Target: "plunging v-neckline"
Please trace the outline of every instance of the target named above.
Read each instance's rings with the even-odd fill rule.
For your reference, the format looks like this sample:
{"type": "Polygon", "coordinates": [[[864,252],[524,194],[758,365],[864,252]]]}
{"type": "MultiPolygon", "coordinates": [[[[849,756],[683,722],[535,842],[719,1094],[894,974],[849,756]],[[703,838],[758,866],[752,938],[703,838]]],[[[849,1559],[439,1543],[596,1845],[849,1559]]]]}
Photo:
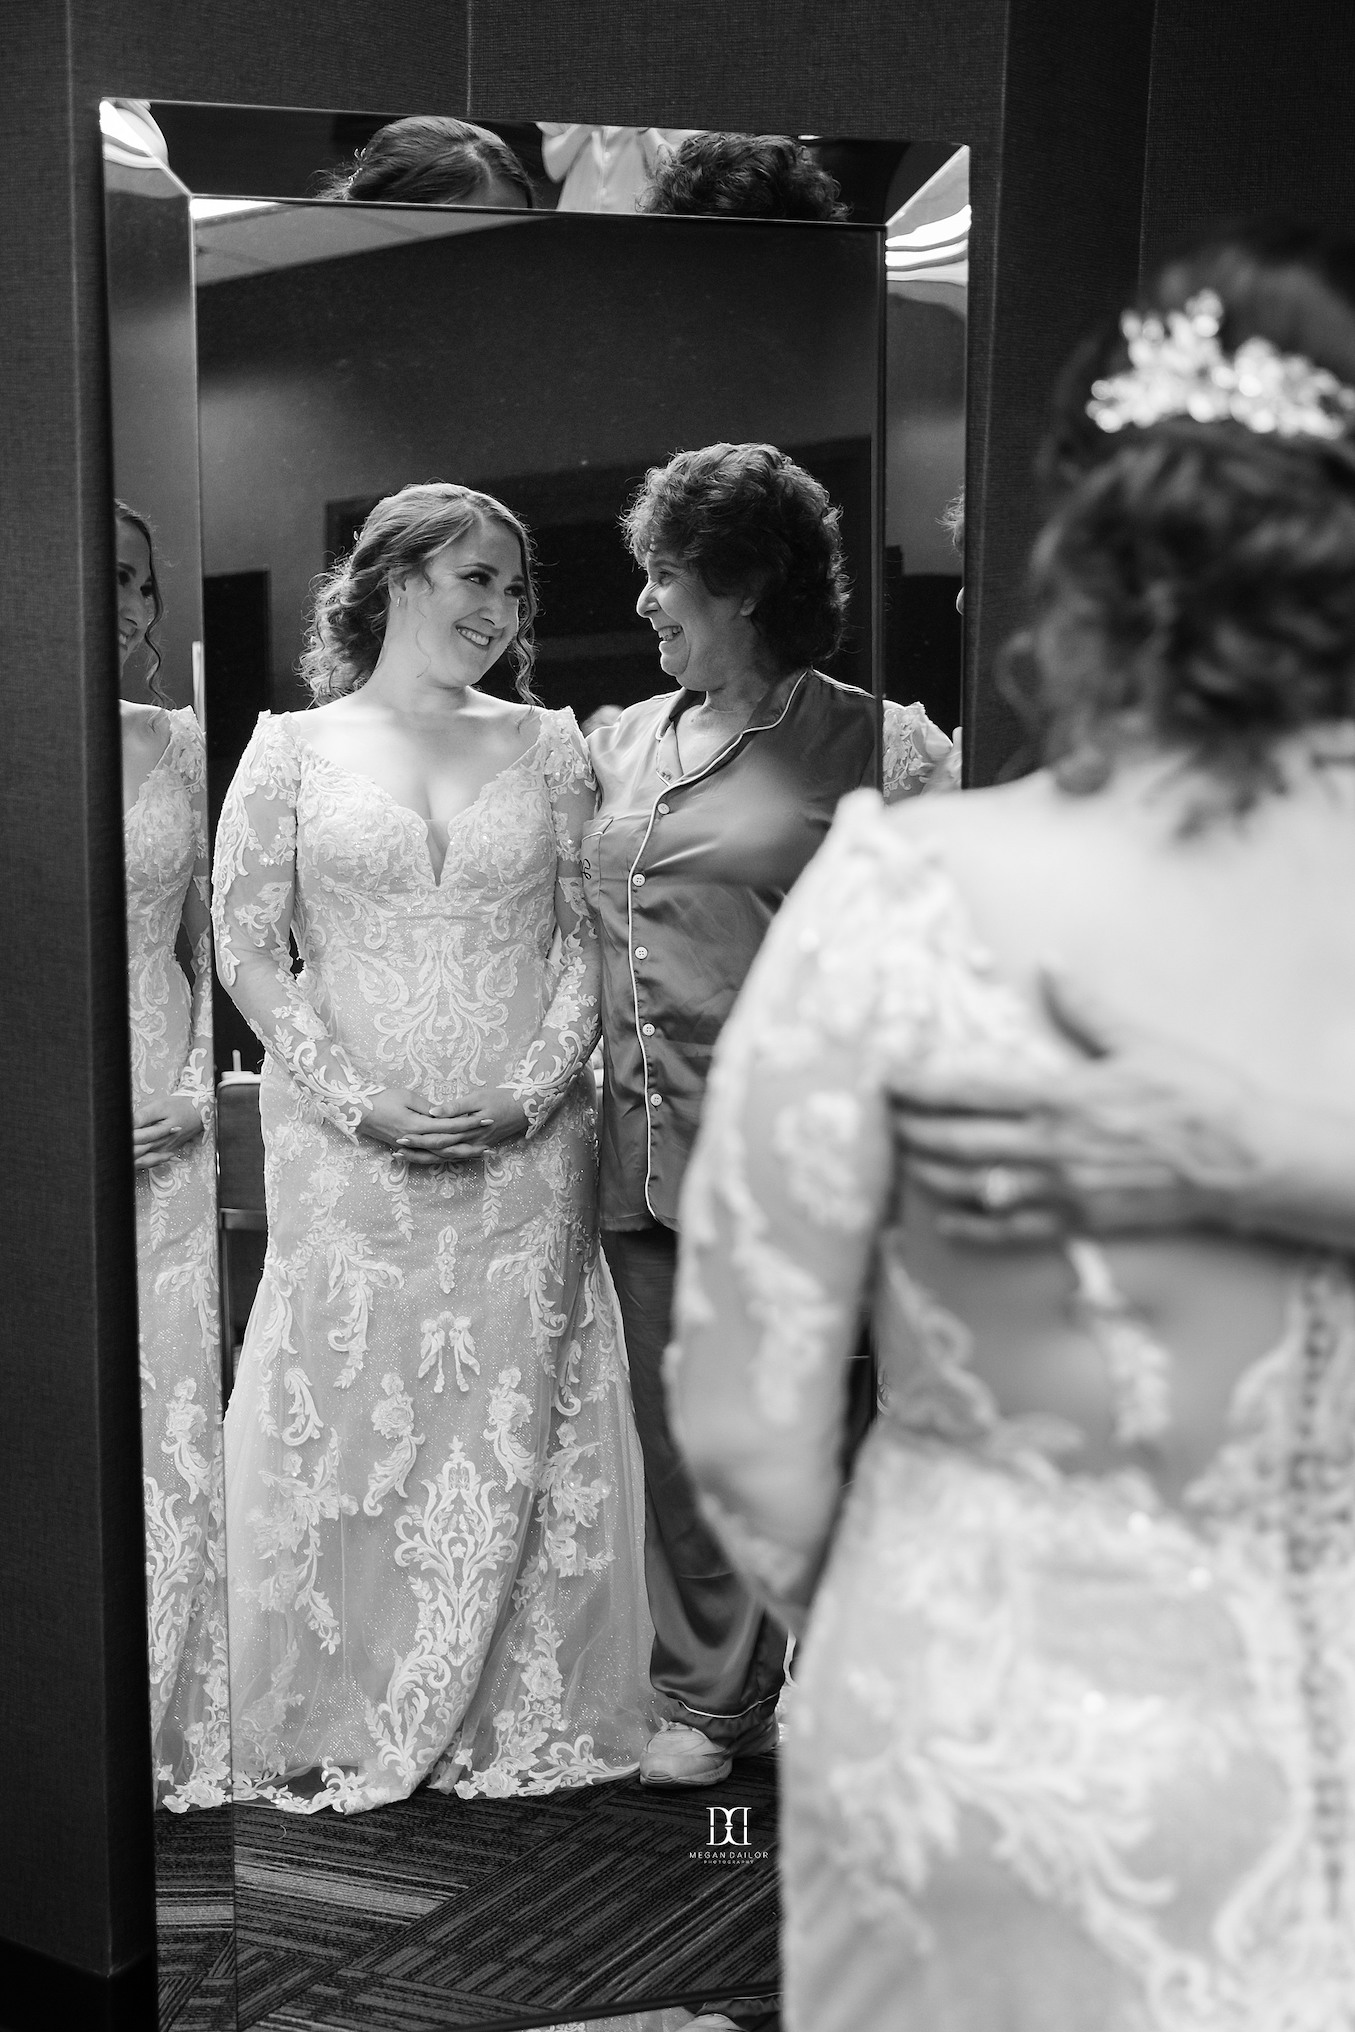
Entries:
{"type": "Polygon", "coordinates": [[[447,842],[440,864],[434,866],[432,822],[397,798],[377,780],[335,761],[291,730],[293,739],[314,759],[374,791],[394,809],[420,824],[424,830],[424,843],[428,867],[434,889],[440,890],[449,852],[452,829],[476,809],[491,788],[536,752],[542,741],[542,728],[540,724],[532,742],[507,764],[484,782],[472,800],[447,821],[447,842]]]}
{"type": "Polygon", "coordinates": [[[160,755],[142,778],[131,804],[124,806],[123,813],[124,824],[135,814],[141,803],[147,787],[168,758],[174,739],[174,730],[172,722],[170,731],[160,755]]]}

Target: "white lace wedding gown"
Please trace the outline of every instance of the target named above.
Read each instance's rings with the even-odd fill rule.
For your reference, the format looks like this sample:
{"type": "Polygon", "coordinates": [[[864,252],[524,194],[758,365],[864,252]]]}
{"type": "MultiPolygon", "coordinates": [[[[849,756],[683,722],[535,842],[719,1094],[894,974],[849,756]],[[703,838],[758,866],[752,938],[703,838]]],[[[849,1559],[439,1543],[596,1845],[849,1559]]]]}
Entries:
{"type": "MultiPolygon", "coordinates": [[[[844,802],[829,840],[777,919],[721,1042],[684,1204],[678,1341],[746,1441],[750,1467],[713,1510],[727,1544],[773,1600],[796,1596],[808,1557],[784,1520],[832,1496],[842,1369],[872,1277],[886,1403],[859,1459],[798,1661],[784,1755],[783,1874],[788,2032],[1355,2032],[1355,1295],[1349,1263],[1234,1245],[1269,1278],[1286,1323],[1271,1350],[1220,1375],[1222,1408],[1118,1290],[1109,1249],[1088,1242],[969,1258],[992,1315],[981,1361],[971,1328],[928,1289],[916,1266],[931,1231],[893,1184],[890,1075],[933,1064],[947,1080],[1065,1062],[1024,998],[995,971],[940,855],[861,792],[844,802]],[[1182,1416],[1203,1434],[1201,1470],[1173,1497],[1145,1467],[1182,1416]],[[1020,1411],[1005,1409],[1002,1318],[1048,1356],[1020,1411]],[[1113,1434],[1108,1472],[1069,1467],[1090,1430],[1113,1434]]],[[[1147,1279],[1157,1304],[1208,1305],[1207,1258],[1191,1257],[1193,1282],[1172,1293],[1170,1260],[1147,1279]]]]}
{"type": "Polygon", "coordinates": [[[291,716],[262,717],[229,793],[218,830],[215,905],[220,975],[268,1049],[262,1087],[270,1241],[226,1422],[231,1672],[237,1794],[295,1809],[362,1810],[406,1795],[423,1780],[464,1793],[533,1793],[632,1772],[649,1731],[649,1623],[643,1580],[643,1483],[613,1296],[596,1244],[594,1095],[588,1061],[597,1033],[597,946],[582,896],[577,847],[596,793],[573,716],[539,710],[537,743],[488,784],[451,826],[442,876],[435,880],[425,823],[373,782],[321,756],[291,716]],[[424,1170],[354,1133],[362,1101],[387,1084],[408,1087],[434,1103],[500,1083],[513,1086],[531,1122],[527,1137],[476,1161],[424,1170]],[[292,975],[289,929],[304,965],[292,975]]]}
{"type": "Polygon", "coordinates": [[[229,1773],[215,1160],[211,1013],[212,971],[206,830],[204,741],[191,709],[168,712],[168,743],[124,819],[129,971],[128,997],[134,1107],[175,1094],[189,1098],[205,1118],[205,1133],[162,1162],[135,1173],[148,1623],[153,1749],[157,1796],[173,1810],[224,1803],[229,1773]],[[191,943],[194,974],[192,994],[174,951],[181,927],[191,943]]]}

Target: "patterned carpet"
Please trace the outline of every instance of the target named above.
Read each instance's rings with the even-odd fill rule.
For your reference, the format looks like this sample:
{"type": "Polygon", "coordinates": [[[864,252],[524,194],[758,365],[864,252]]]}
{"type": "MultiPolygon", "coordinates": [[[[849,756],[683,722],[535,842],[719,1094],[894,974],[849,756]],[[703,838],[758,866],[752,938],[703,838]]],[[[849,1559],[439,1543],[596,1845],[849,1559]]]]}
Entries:
{"type": "Polygon", "coordinates": [[[230,1817],[224,1812],[160,1813],[154,1816],[157,1893],[157,1953],[160,2032],[236,2032],[236,2004],[233,1869],[230,1817]]]}
{"type": "MultiPolygon", "coordinates": [[[[267,2032],[503,2032],[717,1999],[758,1999],[773,2014],[777,1988],[776,1799],[774,1758],[743,1759],[723,1785],[706,1789],[646,1790],[635,1780],[556,1794],[540,1801],[464,1801],[426,1792],[366,1815],[297,1817],[254,1805],[235,1809],[239,2025],[267,2032]],[[746,1849],[729,1840],[724,1808],[747,1808],[746,1849]]],[[[183,2017],[174,2026],[216,2032],[215,2020],[183,2017]]]]}

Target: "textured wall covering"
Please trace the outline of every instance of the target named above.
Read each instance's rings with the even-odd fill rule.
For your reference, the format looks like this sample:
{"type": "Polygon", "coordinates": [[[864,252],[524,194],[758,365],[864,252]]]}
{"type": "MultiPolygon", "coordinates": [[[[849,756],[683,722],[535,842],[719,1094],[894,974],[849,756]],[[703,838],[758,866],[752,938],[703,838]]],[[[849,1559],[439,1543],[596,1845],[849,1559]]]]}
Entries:
{"type": "Polygon", "coordinates": [[[1355,147],[1351,147],[1351,79],[1355,72],[1355,8],[1338,0],[1229,0],[1227,5],[1190,0],[1159,0],[1155,30],[1143,217],[1144,260],[1151,262],[1178,242],[1227,217],[1281,209],[1346,232],[1355,230],[1355,147]]]}
{"type": "Polygon", "coordinates": [[[1017,619],[1020,562],[1034,521],[1028,467],[1050,377],[1069,340],[1131,287],[1138,240],[1150,0],[1089,7],[1084,0],[684,0],[475,0],[468,19],[463,0],[219,0],[210,8],[177,0],[63,0],[6,10],[5,205],[1,207],[0,466],[9,595],[0,609],[4,739],[0,744],[0,873],[8,914],[0,951],[0,1016],[5,1044],[5,1163],[0,1169],[0,1477],[7,1504],[0,1542],[1,1726],[9,1757],[0,1804],[0,1939],[96,1977],[145,1965],[152,1938],[128,1131],[122,999],[123,953],[97,98],[102,94],[338,107],[479,112],[504,118],[573,117],[969,141],[975,149],[969,468],[973,518],[969,704],[978,775],[991,776],[1013,744],[987,689],[994,644],[1017,619]]]}
{"type": "Polygon", "coordinates": [[[60,8],[12,24],[18,106],[6,137],[6,202],[0,209],[0,271],[5,274],[0,463],[7,596],[0,608],[3,737],[0,741],[0,1034],[4,1035],[4,1162],[0,1170],[0,1477],[6,1522],[0,1536],[0,1647],[7,1760],[14,1774],[0,1805],[0,1923],[8,1936],[97,1969],[145,1944],[149,1851],[147,1758],[125,1756],[148,1729],[140,1558],[133,1237],[129,1192],[116,687],[108,568],[89,570],[95,506],[110,488],[101,352],[102,278],[94,225],[99,192],[96,131],[77,135],[60,8]]]}

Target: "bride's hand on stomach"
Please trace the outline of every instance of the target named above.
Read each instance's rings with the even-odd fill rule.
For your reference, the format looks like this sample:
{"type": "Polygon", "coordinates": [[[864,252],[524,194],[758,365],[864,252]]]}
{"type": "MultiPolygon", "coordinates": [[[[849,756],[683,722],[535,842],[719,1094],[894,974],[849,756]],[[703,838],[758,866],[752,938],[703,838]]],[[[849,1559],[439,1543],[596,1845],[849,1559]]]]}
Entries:
{"type": "Polygon", "coordinates": [[[412,1166],[420,1168],[477,1159],[497,1144],[524,1136],[528,1125],[527,1116],[513,1095],[497,1090],[482,1090],[479,1094],[445,1103],[427,1104],[420,1095],[406,1089],[388,1088],[375,1095],[358,1133],[400,1152],[412,1166]]]}
{"type": "MultiPolygon", "coordinates": [[[[443,1163],[460,1154],[470,1127],[444,1119],[444,1113],[431,1108],[420,1095],[408,1089],[389,1087],[378,1092],[368,1105],[358,1135],[401,1153],[413,1167],[423,1168],[443,1163]]],[[[478,1112],[472,1121],[479,1122],[478,1112]]]]}
{"type": "Polygon", "coordinates": [[[511,1093],[498,1089],[482,1089],[474,1095],[434,1106],[430,1112],[439,1119],[445,1138],[445,1157],[454,1160],[482,1157],[499,1144],[520,1139],[528,1132],[529,1120],[521,1105],[511,1093]]]}
{"type": "Polygon", "coordinates": [[[161,1163],[203,1134],[203,1121],[195,1105],[186,1096],[173,1095],[148,1101],[133,1112],[133,1152],[135,1169],[147,1169],[161,1163]]]}

